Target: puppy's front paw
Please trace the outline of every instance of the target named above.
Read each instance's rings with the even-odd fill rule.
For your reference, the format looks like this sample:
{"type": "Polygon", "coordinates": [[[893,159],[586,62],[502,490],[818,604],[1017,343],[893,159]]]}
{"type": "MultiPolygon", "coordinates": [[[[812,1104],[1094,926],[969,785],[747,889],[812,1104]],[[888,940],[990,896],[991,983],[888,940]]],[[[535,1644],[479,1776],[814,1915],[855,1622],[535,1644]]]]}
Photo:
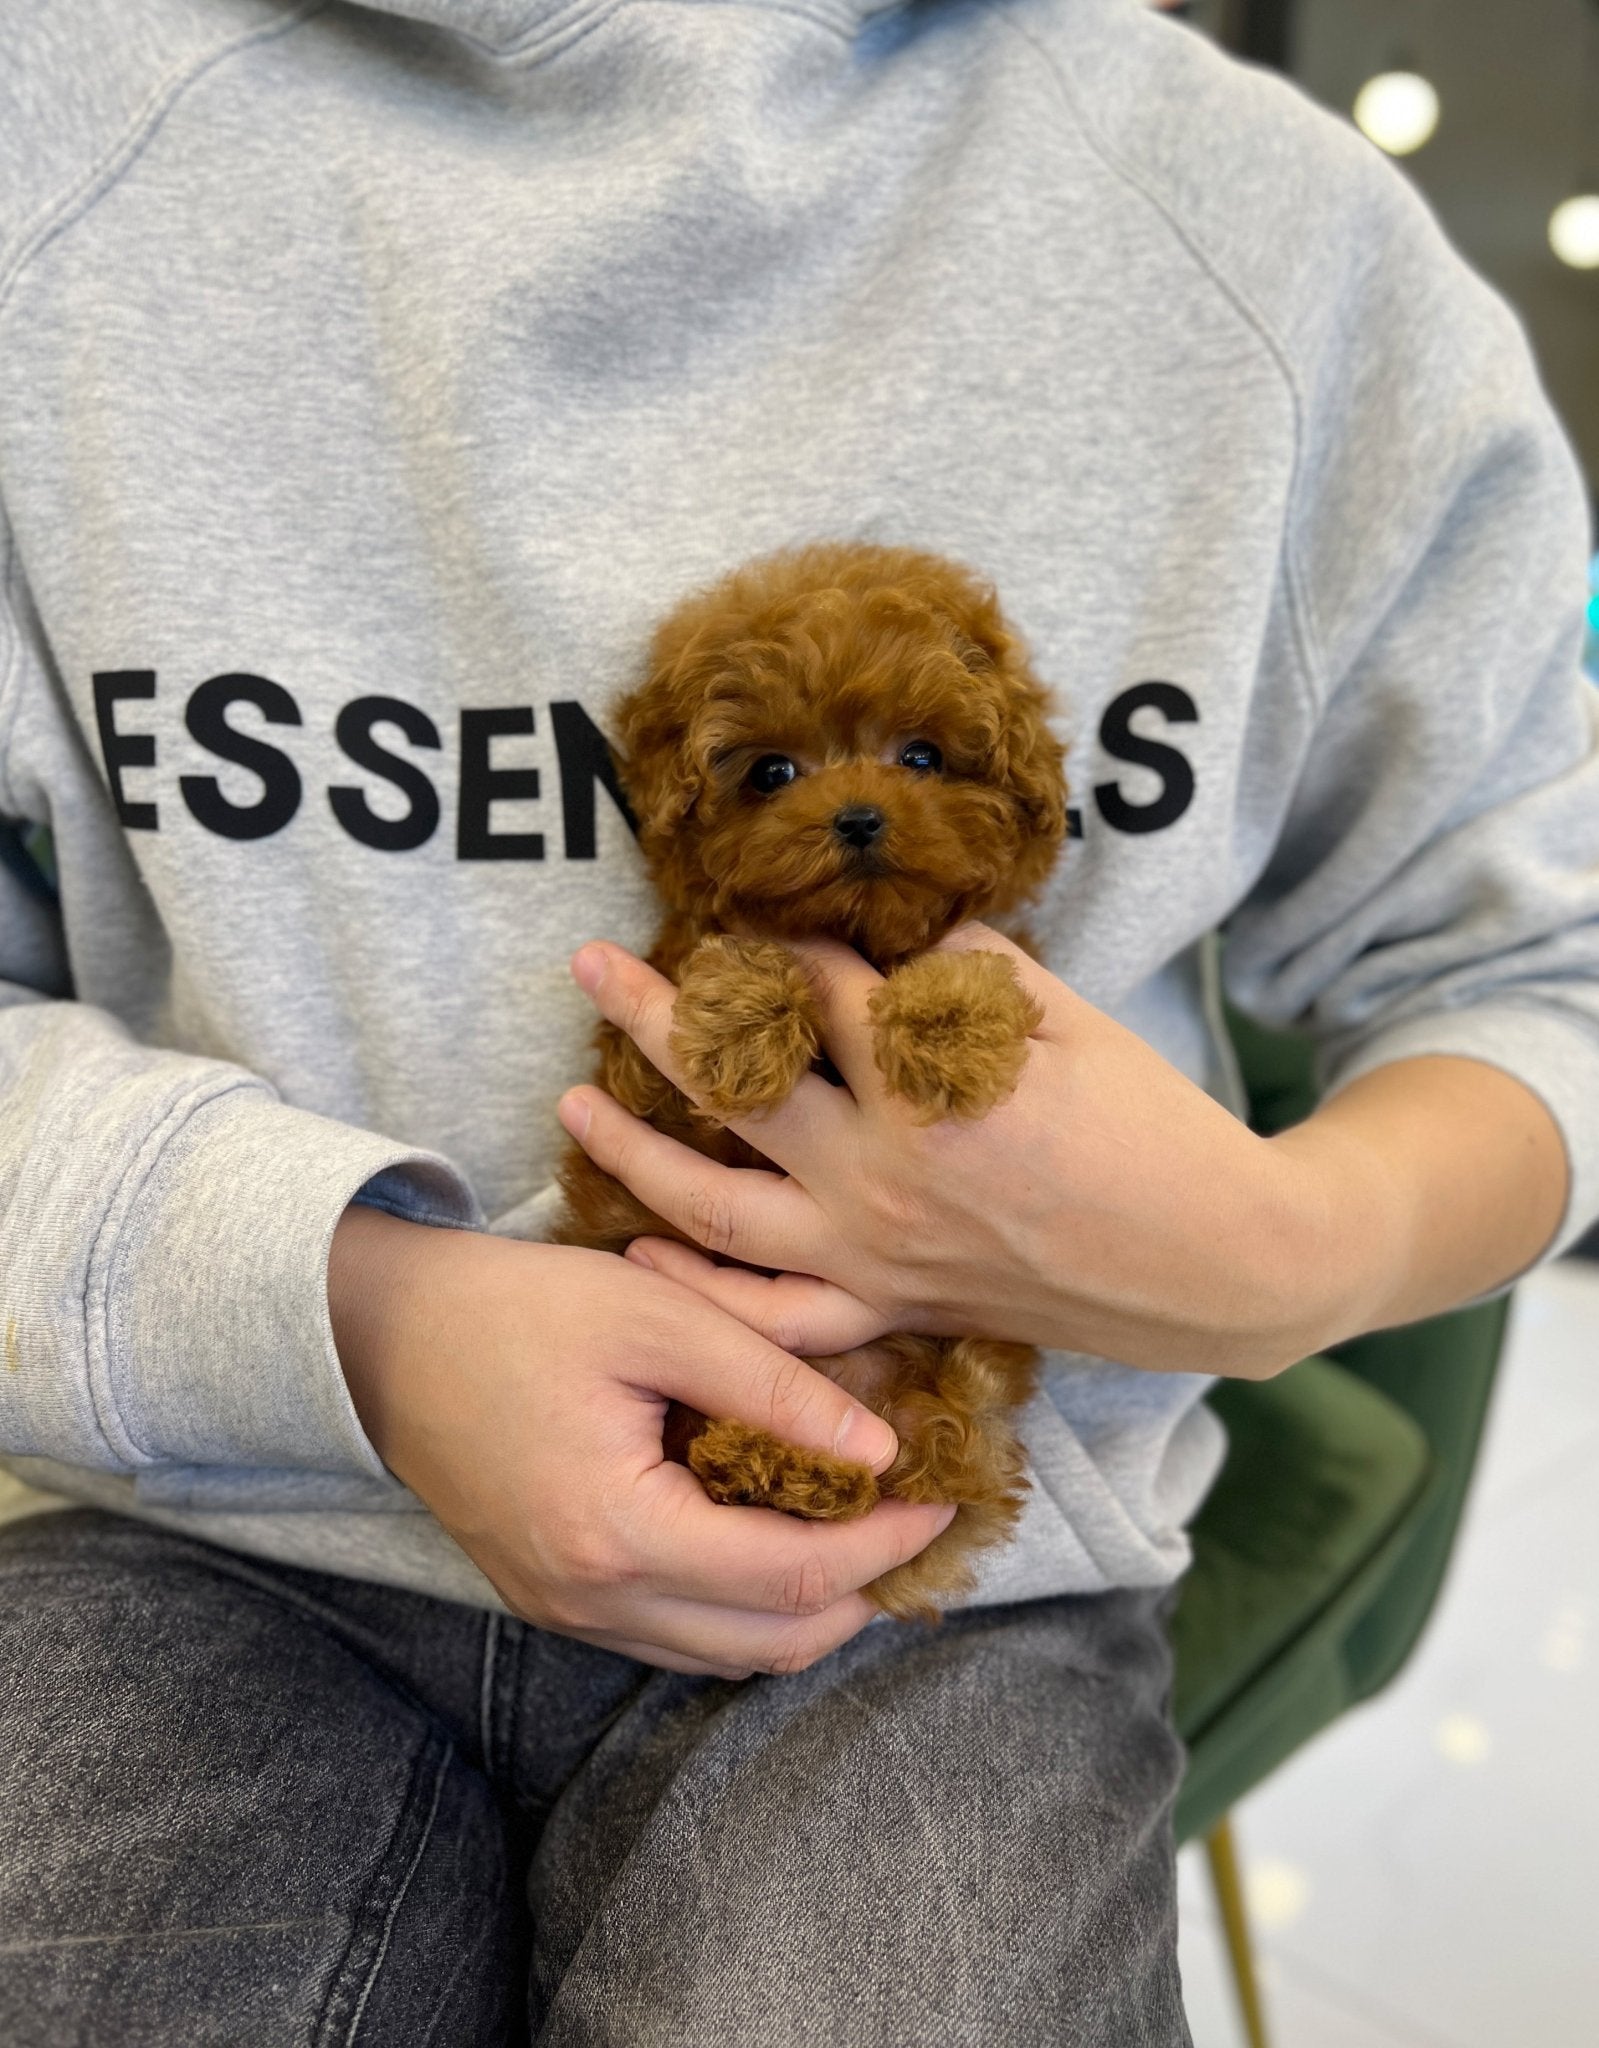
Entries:
{"type": "Polygon", "coordinates": [[[690,1089],[707,1113],[723,1121],[771,1107],[787,1098],[818,1052],[819,1024],[814,994],[796,958],[777,942],[714,935],[702,940],[687,962],[680,983],[669,1044],[690,1089]]]}
{"type": "Polygon", "coordinates": [[[869,1467],[788,1444],[761,1429],[730,1420],[709,1421],[690,1443],[686,1459],[713,1502],[763,1506],[809,1519],[849,1520],[868,1513],[880,1497],[877,1481],[869,1467]]]}
{"type": "Polygon", "coordinates": [[[876,1061],[890,1091],[917,1106],[927,1124],[944,1117],[971,1118],[984,1114],[1012,1092],[1025,1064],[1028,1036],[1042,1020],[1042,1008],[1019,984],[1009,958],[993,953],[933,952],[897,967],[870,999],[876,1061]]]}

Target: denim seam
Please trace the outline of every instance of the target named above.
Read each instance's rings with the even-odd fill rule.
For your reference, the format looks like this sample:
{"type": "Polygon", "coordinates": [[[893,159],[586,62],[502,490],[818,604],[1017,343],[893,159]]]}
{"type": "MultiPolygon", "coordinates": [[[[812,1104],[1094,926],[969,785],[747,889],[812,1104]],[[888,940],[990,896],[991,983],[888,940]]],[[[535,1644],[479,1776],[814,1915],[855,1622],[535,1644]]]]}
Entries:
{"type": "Polygon", "coordinates": [[[496,1633],[496,1656],[491,1688],[489,1723],[490,1748],[484,1763],[491,1780],[501,1782],[515,1798],[515,1754],[518,1707],[526,1632],[508,1628],[503,1619],[496,1633]]]}
{"type": "Polygon", "coordinates": [[[485,1617],[481,1678],[479,1692],[479,1743],[482,1768],[486,1775],[492,1776],[494,1771],[493,1744],[493,1695],[500,1640],[500,1615],[491,1610],[485,1617]]]}
{"type": "Polygon", "coordinates": [[[445,1773],[454,1755],[453,1747],[429,1729],[418,1752],[386,1846],[364,1897],[353,1911],[350,1938],[331,1979],[314,2037],[318,2048],[352,2048],[360,2022],[388,1950],[394,1923],[431,1835],[443,1789],[445,1773]],[[431,1766],[432,1787],[422,1816],[423,1790],[431,1766]],[[381,1927],[374,1932],[371,1922],[376,1914],[382,1914],[381,1927]]]}
{"type": "Polygon", "coordinates": [[[396,1918],[432,1834],[442,1793],[445,1774],[453,1754],[452,1748],[446,1745],[434,1775],[432,1794],[426,1818],[404,1876],[389,1907],[379,1944],[353,2015],[347,2039],[347,2047],[355,2042],[363,2013],[388,1951],[396,1918]]]}

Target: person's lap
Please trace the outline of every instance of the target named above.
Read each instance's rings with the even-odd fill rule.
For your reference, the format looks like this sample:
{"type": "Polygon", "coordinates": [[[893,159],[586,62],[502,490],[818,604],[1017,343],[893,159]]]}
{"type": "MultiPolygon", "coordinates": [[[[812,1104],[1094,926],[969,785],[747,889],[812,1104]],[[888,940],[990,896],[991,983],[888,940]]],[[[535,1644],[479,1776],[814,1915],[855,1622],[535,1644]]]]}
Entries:
{"type": "Polygon", "coordinates": [[[1168,1665],[1156,1594],[1122,1594],[959,1613],[934,1630],[877,1624],[807,1673],[735,1684],[676,1676],[451,1603],[262,1563],[107,1516],[72,1511],[0,1530],[0,2039],[19,2048],[108,2040],[137,2044],[486,2044],[535,2038],[543,2048],[697,2048],[837,2042],[856,2048],[1061,2041],[1093,2048],[1178,2048],[1187,2041],[1177,1980],[1170,1812],[1181,1756],[1165,1715],[1168,1665]]]}
{"type": "MultiPolygon", "coordinates": [[[[16,2043],[97,2042],[215,2044],[429,2039],[426,2028],[378,2030],[391,1990],[434,2021],[439,2041],[493,2040],[516,2004],[504,1985],[516,1938],[515,1891],[497,1802],[444,1711],[410,1694],[401,1669],[383,1667],[304,1580],[107,1516],[79,1512],[41,1517],[0,1533],[0,1667],[7,1679],[0,1724],[0,2039],[16,2043]]],[[[441,1609],[466,1654],[474,1632],[441,1609]]]]}

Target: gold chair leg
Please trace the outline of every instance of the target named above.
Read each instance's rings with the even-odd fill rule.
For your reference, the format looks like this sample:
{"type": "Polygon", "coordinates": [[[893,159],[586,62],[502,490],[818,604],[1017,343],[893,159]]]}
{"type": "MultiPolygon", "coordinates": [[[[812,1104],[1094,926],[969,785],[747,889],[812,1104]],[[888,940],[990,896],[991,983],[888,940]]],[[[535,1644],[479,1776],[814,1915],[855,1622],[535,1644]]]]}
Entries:
{"type": "Polygon", "coordinates": [[[1212,1880],[1222,1917],[1235,1988],[1250,2048],[1269,2048],[1256,1976],[1244,1901],[1228,1814],[1204,1838],[1212,1880]]]}

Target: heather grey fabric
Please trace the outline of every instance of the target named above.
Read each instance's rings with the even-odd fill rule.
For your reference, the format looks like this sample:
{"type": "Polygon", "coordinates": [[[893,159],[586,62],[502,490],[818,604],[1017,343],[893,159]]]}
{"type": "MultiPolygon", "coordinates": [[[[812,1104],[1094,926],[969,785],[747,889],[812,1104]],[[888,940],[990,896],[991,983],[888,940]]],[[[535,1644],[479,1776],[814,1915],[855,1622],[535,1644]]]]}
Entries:
{"type": "Polygon", "coordinates": [[[680,1677],[459,1604],[276,1566],[89,1511],[0,1530],[0,1670],[30,1673],[0,1696],[0,2037],[12,2048],[117,2042],[148,2048],[490,2048],[534,2038],[541,2048],[1006,2048],[1043,2041],[1081,2048],[1188,2048],[1178,1977],[1171,1807],[1182,1756],[1166,1712],[1170,1666],[1157,1593],[1126,1591],[972,1610],[933,1630],[879,1622],[805,1674],[737,1683],[680,1677]]]}
{"type": "MultiPolygon", "coordinates": [[[[355,1193],[438,1223],[538,1230],[560,1138],[551,1105],[588,1067],[591,1020],[564,961],[589,936],[645,942],[654,913],[598,734],[658,615],[736,561],[799,539],[850,534],[941,549],[988,573],[1060,697],[1080,830],[1032,926],[1052,967],[1224,1100],[1229,1083],[1200,949],[1225,920],[1227,986],[1256,1016],[1315,1030],[1332,1084],[1414,1052],[1466,1053],[1523,1078],[1559,1120],[1575,1173],[1561,1244],[1599,1213],[1599,780],[1594,696],[1577,672],[1586,531],[1581,486],[1511,314],[1455,257],[1401,175],[1339,121],[1127,0],[944,0],[874,11],[840,0],[418,0],[400,9],[235,0],[54,0],[0,29],[0,494],[5,512],[0,811],[54,830],[60,909],[1,866],[0,1245],[6,1324],[0,1444],[33,1482],[285,1560],[493,1603],[488,1585],[373,1455],[343,1390],[322,1299],[326,1242],[355,1193]]],[[[990,1561],[980,1600],[1169,1582],[1221,1450],[1200,1381],[1057,1355],[1026,1423],[1037,1482],[1018,1542],[990,1561]]]]}

